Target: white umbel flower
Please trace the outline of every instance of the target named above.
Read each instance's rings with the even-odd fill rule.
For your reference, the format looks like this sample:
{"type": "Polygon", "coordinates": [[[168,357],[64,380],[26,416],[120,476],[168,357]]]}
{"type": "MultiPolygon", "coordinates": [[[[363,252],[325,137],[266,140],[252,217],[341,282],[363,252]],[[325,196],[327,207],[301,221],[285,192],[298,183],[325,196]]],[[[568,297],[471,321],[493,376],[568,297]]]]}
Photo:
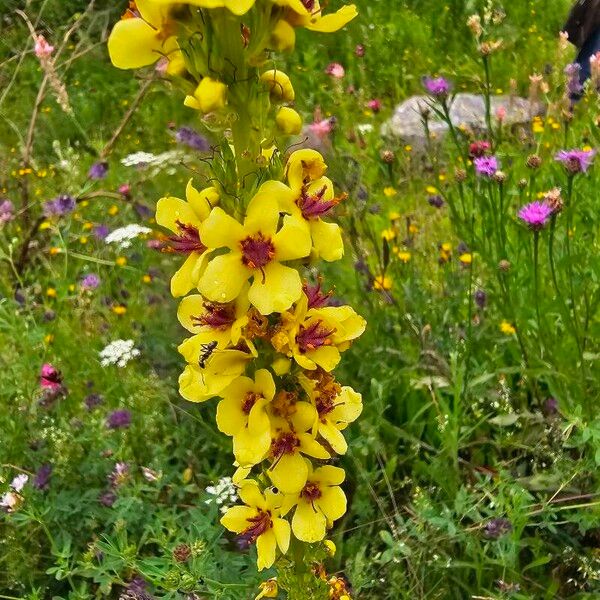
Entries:
{"type": "Polygon", "coordinates": [[[121,368],[126,366],[127,363],[134,358],[140,355],[140,351],[135,346],[135,342],[132,340],[125,340],[119,339],[108,344],[99,354],[101,365],[104,367],[111,365],[115,365],[121,368]]]}
{"type": "Polygon", "coordinates": [[[108,244],[115,243],[121,248],[127,248],[131,246],[132,241],[139,236],[151,233],[152,229],[136,224],[130,224],[123,227],[116,229],[107,235],[104,241],[108,244]]]}
{"type": "Polygon", "coordinates": [[[223,477],[213,486],[209,486],[204,490],[214,498],[205,499],[206,504],[216,503],[220,508],[220,512],[224,513],[227,511],[228,507],[236,503],[238,499],[236,488],[232,481],[231,477],[223,477]]]}

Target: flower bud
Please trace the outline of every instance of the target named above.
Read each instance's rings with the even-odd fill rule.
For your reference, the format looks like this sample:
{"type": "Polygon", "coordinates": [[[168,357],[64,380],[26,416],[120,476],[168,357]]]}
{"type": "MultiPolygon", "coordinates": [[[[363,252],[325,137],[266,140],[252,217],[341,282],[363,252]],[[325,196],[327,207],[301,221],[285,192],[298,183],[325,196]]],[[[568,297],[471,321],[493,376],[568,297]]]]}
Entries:
{"type": "Polygon", "coordinates": [[[498,184],[502,184],[506,181],[507,176],[505,172],[500,170],[497,170],[494,175],[493,178],[498,184]]]}
{"type": "Polygon", "coordinates": [[[504,259],[499,262],[498,267],[502,272],[507,272],[511,269],[511,264],[508,260],[504,259]]]}
{"type": "Polygon", "coordinates": [[[526,163],[527,167],[531,169],[537,169],[541,166],[542,162],[542,160],[540,156],[535,154],[531,154],[533,155],[528,156],[526,163]]]}
{"type": "Polygon", "coordinates": [[[383,162],[387,164],[391,164],[393,163],[395,159],[395,155],[393,151],[389,149],[383,149],[381,153],[381,158],[383,162]]]}
{"type": "Polygon", "coordinates": [[[467,177],[467,171],[461,168],[457,168],[455,171],[455,178],[456,182],[461,183],[465,181],[467,177]]]}
{"type": "Polygon", "coordinates": [[[276,116],[276,123],[279,129],[286,135],[296,135],[300,133],[302,129],[302,118],[294,109],[287,107],[281,107],[276,116]]]}
{"type": "Polygon", "coordinates": [[[205,114],[217,111],[225,106],[227,91],[227,85],[209,77],[204,77],[192,95],[186,96],[184,104],[189,107],[200,111],[205,114]]]}

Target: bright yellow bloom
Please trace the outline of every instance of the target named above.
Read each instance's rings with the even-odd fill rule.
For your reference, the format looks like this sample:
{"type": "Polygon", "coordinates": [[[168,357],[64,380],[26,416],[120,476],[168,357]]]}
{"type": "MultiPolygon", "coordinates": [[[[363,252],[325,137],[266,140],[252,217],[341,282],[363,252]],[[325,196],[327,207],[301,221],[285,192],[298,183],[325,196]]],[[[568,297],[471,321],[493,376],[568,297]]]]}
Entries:
{"type": "Polygon", "coordinates": [[[395,196],[397,192],[396,189],[390,186],[386,187],[385,187],[383,191],[384,195],[389,198],[395,196]]]}
{"type": "Polygon", "coordinates": [[[392,222],[397,221],[401,219],[401,215],[400,213],[396,211],[392,211],[389,215],[389,220],[392,222]]]}
{"type": "Polygon", "coordinates": [[[219,207],[213,209],[202,227],[201,238],[206,246],[217,249],[229,248],[229,252],[212,258],[198,284],[199,291],[209,300],[222,303],[231,301],[237,297],[248,280],[253,279],[248,295],[250,302],[264,315],[287,310],[302,294],[302,286],[298,271],[280,263],[307,257],[311,249],[310,231],[304,222],[297,217],[285,216],[279,231],[280,213],[278,203],[273,201],[271,194],[264,191],[273,182],[267,182],[259,190],[249,204],[243,226],[219,207]]]}
{"type": "Polygon", "coordinates": [[[426,189],[427,194],[432,195],[438,194],[439,192],[437,188],[433,186],[427,186],[426,189]]]}
{"type": "Polygon", "coordinates": [[[295,93],[289,76],[281,70],[268,70],[261,75],[260,80],[267,85],[271,95],[272,100],[276,102],[292,102],[295,98],[295,93]]]}
{"type": "Polygon", "coordinates": [[[185,106],[198,110],[205,114],[218,111],[224,107],[226,103],[227,93],[227,85],[209,77],[204,77],[201,81],[192,95],[187,95],[184,101],[185,106]]]}
{"type": "Polygon", "coordinates": [[[54,288],[48,288],[46,291],[46,296],[50,298],[56,298],[57,294],[56,289],[54,288]]]}
{"type": "Polygon", "coordinates": [[[115,264],[118,266],[125,266],[127,263],[127,259],[128,258],[120,256],[122,257],[118,257],[115,261],[115,264]]]}
{"type": "Polygon", "coordinates": [[[503,334],[508,335],[512,335],[516,333],[516,329],[512,324],[505,320],[503,320],[500,324],[500,330],[503,334]]]}
{"type": "Polygon", "coordinates": [[[390,241],[396,238],[398,234],[397,230],[393,228],[389,228],[382,231],[381,234],[382,239],[384,239],[388,241],[390,241]]]}
{"type": "Polygon", "coordinates": [[[237,463],[242,466],[251,466],[257,464],[264,459],[270,449],[271,441],[271,424],[265,408],[275,395],[276,387],[272,376],[268,370],[262,368],[256,372],[254,381],[248,377],[240,377],[232,382],[222,393],[223,399],[218,403],[216,418],[218,427],[220,431],[233,438],[233,450],[237,463]]]}
{"type": "Polygon", "coordinates": [[[126,314],[127,310],[127,308],[123,305],[116,305],[112,307],[112,312],[119,316],[126,314]]]}
{"type": "Polygon", "coordinates": [[[176,29],[175,23],[170,17],[170,11],[174,3],[154,0],[136,0],[135,9],[128,9],[120,21],[116,23],[108,39],[108,51],[113,65],[121,69],[134,69],[153,64],[162,57],[166,57],[171,62],[180,64],[181,54],[175,37],[176,29]]]}
{"type": "Polygon", "coordinates": [[[254,357],[251,353],[234,349],[218,350],[210,344],[204,348],[198,364],[188,364],[179,378],[179,392],[187,400],[193,402],[202,402],[219,395],[231,382],[244,373],[246,366],[254,357]]]}
{"type": "Polygon", "coordinates": [[[300,192],[303,186],[313,181],[320,179],[325,174],[327,167],[322,155],[317,151],[310,149],[304,149],[293,152],[290,156],[285,168],[285,175],[288,181],[289,186],[295,191],[300,192]]]}
{"type": "Polygon", "coordinates": [[[295,46],[296,36],[294,28],[284,19],[280,19],[275,25],[271,32],[271,45],[274,50],[281,52],[289,51],[293,50],[295,46]]]}
{"type": "Polygon", "coordinates": [[[282,315],[282,325],[271,341],[278,352],[293,358],[302,367],[308,370],[314,370],[319,366],[328,371],[334,370],[341,358],[340,352],[345,350],[350,346],[351,342],[362,334],[366,326],[366,321],[349,306],[344,306],[316,308],[308,308],[307,296],[303,294],[297,304],[292,313],[288,312],[282,315]]]}
{"type": "Polygon", "coordinates": [[[266,581],[259,584],[259,589],[261,590],[254,600],[259,600],[263,598],[276,598],[279,592],[279,590],[276,578],[271,578],[266,581]]]}
{"type": "Polygon", "coordinates": [[[329,465],[322,466],[314,470],[310,461],[305,460],[308,470],[307,481],[303,487],[298,493],[285,495],[282,507],[282,514],[284,515],[295,506],[295,510],[292,520],[292,530],[296,538],[307,543],[313,543],[325,539],[327,525],[340,518],[346,511],[346,497],[339,485],[344,481],[345,473],[343,469],[329,465]]]}
{"type": "Polygon", "coordinates": [[[298,135],[302,130],[302,119],[298,112],[291,108],[287,107],[281,107],[278,112],[275,119],[278,127],[285,135],[298,135]]]}
{"type": "Polygon", "coordinates": [[[119,207],[116,205],[111,205],[107,211],[110,216],[115,216],[119,211],[119,207]]]}
{"type": "Polygon", "coordinates": [[[194,187],[190,178],[186,188],[186,201],[170,196],[160,199],[157,204],[156,217],[156,223],[176,234],[168,238],[173,251],[188,256],[183,264],[171,279],[171,294],[176,297],[184,296],[193,288],[197,286],[201,274],[207,262],[206,246],[201,242],[199,231],[202,223],[209,216],[212,206],[218,202],[219,197],[215,188],[207,188],[200,192],[194,187]]]}
{"type": "Polygon", "coordinates": [[[386,291],[391,290],[393,286],[393,282],[391,278],[387,276],[379,275],[374,278],[373,285],[374,290],[382,290],[386,291]]]}
{"type": "Polygon", "coordinates": [[[411,253],[406,251],[401,251],[397,249],[396,248],[395,253],[397,257],[402,263],[406,264],[410,261],[411,257],[411,253]]]}
{"type": "Polygon", "coordinates": [[[459,261],[464,265],[468,265],[472,264],[472,262],[473,258],[471,253],[464,253],[459,256],[459,261]]]}
{"type": "MultiPolygon", "coordinates": [[[[211,9],[216,8],[226,8],[236,15],[242,15],[248,12],[254,5],[256,0],[178,0],[182,3],[193,5],[198,7],[211,9]]],[[[155,0],[156,3],[161,4],[171,4],[174,0],[155,0]]]]}
{"type": "Polygon", "coordinates": [[[335,543],[331,540],[327,539],[328,540],[324,540],[324,545],[327,551],[327,552],[331,557],[335,556],[335,554],[337,550],[335,543]]]}
{"type": "Polygon", "coordinates": [[[289,7],[287,18],[292,25],[304,27],[312,31],[328,33],[337,31],[343,27],[357,16],[358,13],[355,5],[350,5],[344,6],[335,13],[330,14],[323,16],[319,0],[315,0],[310,3],[310,9],[307,5],[308,3],[301,0],[274,0],[276,4],[289,7]]]}
{"type": "Polygon", "coordinates": [[[256,543],[258,555],[257,565],[259,570],[271,567],[275,561],[277,547],[284,554],[288,551],[290,539],[290,526],[288,522],[280,517],[280,507],[283,500],[281,494],[274,493],[272,489],[268,489],[261,493],[255,481],[246,481],[240,489],[239,496],[246,506],[235,506],[230,508],[221,519],[221,524],[229,530],[239,535],[239,540],[245,545],[256,543]]]}
{"type": "Polygon", "coordinates": [[[330,374],[319,370],[315,372],[316,377],[303,375],[299,376],[299,381],[314,406],[316,410],[316,418],[313,425],[313,435],[319,435],[325,439],[337,454],[345,454],[347,450],[347,443],[341,431],[345,429],[360,416],[363,407],[361,395],[348,386],[340,386],[330,374]]]}

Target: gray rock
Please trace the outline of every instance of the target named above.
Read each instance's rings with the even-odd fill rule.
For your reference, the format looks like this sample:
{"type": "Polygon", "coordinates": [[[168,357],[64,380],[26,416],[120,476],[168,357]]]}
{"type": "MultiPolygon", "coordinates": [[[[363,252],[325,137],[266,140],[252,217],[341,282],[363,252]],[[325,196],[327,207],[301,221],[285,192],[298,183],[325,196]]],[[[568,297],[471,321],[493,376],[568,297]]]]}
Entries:
{"type": "MultiPolygon", "coordinates": [[[[435,139],[441,140],[448,131],[449,127],[430,107],[432,100],[426,96],[414,96],[409,98],[396,107],[394,114],[382,127],[381,133],[385,137],[395,139],[411,145],[416,149],[424,149],[426,142],[426,137],[422,115],[423,111],[429,111],[429,131],[435,139]]],[[[459,93],[452,100],[450,108],[450,118],[455,127],[464,127],[480,133],[486,131],[485,114],[485,101],[482,95],[459,93]]],[[[496,111],[501,107],[505,109],[504,125],[510,127],[515,125],[529,123],[533,117],[543,113],[543,106],[539,104],[533,106],[526,98],[502,95],[491,97],[491,111],[494,122],[496,111]]]]}

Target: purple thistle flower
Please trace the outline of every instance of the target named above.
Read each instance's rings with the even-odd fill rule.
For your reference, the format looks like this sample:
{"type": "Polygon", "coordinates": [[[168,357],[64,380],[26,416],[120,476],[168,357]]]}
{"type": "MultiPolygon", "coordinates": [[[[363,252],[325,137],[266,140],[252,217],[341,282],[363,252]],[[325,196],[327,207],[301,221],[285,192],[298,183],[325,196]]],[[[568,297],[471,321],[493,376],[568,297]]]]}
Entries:
{"type": "Polygon", "coordinates": [[[131,423],[131,414],[129,410],[123,409],[119,409],[112,412],[108,417],[106,421],[106,426],[110,429],[128,428],[131,423]]]}
{"type": "Polygon", "coordinates": [[[109,228],[105,225],[102,224],[95,226],[93,232],[95,237],[100,240],[104,240],[108,235],[110,231],[109,228]]]}
{"type": "Polygon", "coordinates": [[[175,137],[176,141],[200,152],[207,152],[210,150],[210,146],[207,140],[193,129],[184,125],[176,131],[175,137]]]}
{"type": "Polygon", "coordinates": [[[449,82],[445,78],[441,77],[434,78],[427,76],[422,79],[423,85],[428,94],[432,96],[442,98],[447,96],[449,92],[451,87],[449,82]]]}
{"type": "Polygon", "coordinates": [[[487,296],[486,292],[482,289],[477,289],[474,294],[474,300],[477,306],[481,309],[485,308],[487,301],[487,296]]]}
{"type": "Polygon", "coordinates": [[[95,273],[91,273],[86,275],[81,279],[80,283],[80,287],[84,290],[94,290],[100,285],[101,281],[99,276],[95,273]]]}
{"type": "Polygon", "coordinates": [[[129,475],[130,469],[128,463],[124,462],[117,462],[112,472],[108,475],[108,480],[110,484],[113,489],[118,487],[124,483],[127,479],[129,475]]]}
{"type": "Polygon", "coordinates": [[[43,204],[43,212],[46,217],[61,217],[73,211],[76,206],[76,201],[73,197],[66,195],[61,195],[43,204]]]}
{"type": "Polygon", "coordinates": [[[128,599],[135,600],[153,600],[153,596],[147,591],[147,583],[141,576],[137,576],[129,582],[126,588],[126,593],[124,597],[128,599]]]}
{"type": "Polygon", "coordinates": [[[49,483],[53,468],[50,463],[46,463],[39,468],[34,478],[33,483],[33,487],[39,490],[45,490],[49,488],[49,483]]]}
{"type": "Polygon", "coordinates": [[[103,403],[104,399],[100,394],[95,393],[91,393],[84,399],[84,403],[88,411],[92,410],[103,403]]]}
{"type": "Polygon", "coordinates": [[[440,209],[444,204],[444,201],[442,197],[438,194],[434,195],[432,195],[427,198],[428,203],[433,207],[440,209]]]}
{"type": "Polygon", "coordinates": [[[542,202],[534,201],[522,207],[517,216],[533,230],[538,231],[543,228],[553,213],[552,207],[547,202],[542,202]]]}
{"type": "Polygon", "coordinates": [[[560,150],[555,156],[555,160],[562,163],[570,174],[585,173],[591,165],[597,150],[585,150],[573,149],[571,150],[560,150]]]}
{"type": "Polygon", "coordinates": [[[90,168],[88,172],[88,178],[90,179],[97,180],[104,179],[106,176],[109,168],[108,163],[104,161],[100,161],[93,164],[90,168]]]}
{"type": "Polygon", "coordinates": [[[9,200],[8,199],[0,201],[0,225],[1,225],[14,219],[14,204],[9,200]]]}
{"type": "Polygon", "coordinates": [[[474,159],[473,163],[475,167],[476,173],[481,176],[490,177],[490,178],[494,176],[499,167],[498,159],[494,156],[482,156],[474,159]]]}

